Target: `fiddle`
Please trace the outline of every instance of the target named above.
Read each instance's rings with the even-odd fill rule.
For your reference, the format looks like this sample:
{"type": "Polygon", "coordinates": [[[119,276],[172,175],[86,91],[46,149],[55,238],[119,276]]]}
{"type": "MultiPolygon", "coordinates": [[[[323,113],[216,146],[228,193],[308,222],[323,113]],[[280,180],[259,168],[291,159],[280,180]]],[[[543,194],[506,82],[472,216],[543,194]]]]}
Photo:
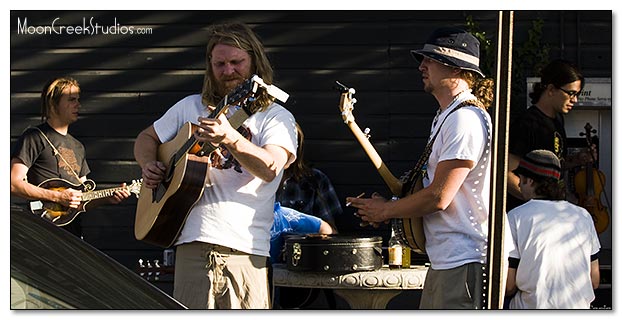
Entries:
{"type": "MultiPolygon", "coordinates": [[[[574,179],[575,185],[575,191],[577,192],[579,200],[578,204],[587,210],[591,215],[597,232],[601,233],[605,231],[610,223],[607,208],[601,204],[601,194],[603,190],[605,179],[604,173],[593,166],[594,161],[588,161],[584,168],[577,172],[574,179]]],[[[581,132],[580,135],[585,137],[591,154],[592,139],[591,135],[597,131],[587,122],[584,128],[586,132],[581,132]]],[[[595,158],[592,153],[592,160],[595,158]]]]}

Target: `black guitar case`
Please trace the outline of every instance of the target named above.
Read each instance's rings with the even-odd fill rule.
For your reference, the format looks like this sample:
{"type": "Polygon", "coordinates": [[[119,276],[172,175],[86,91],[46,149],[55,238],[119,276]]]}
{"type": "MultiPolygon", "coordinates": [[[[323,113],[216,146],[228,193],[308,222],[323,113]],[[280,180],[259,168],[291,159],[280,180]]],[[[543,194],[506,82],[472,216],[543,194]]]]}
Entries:
{"type": "Polygon", "coordinates": [[[285,258],[288,270],[295,271],[304,271],[333,273],[337,274],[361,271],[371,271],[380,269],[383,263],[382,250],[382,237],[359,237],[343,235],[324,235],[308,234],[306,235],[294,235],[290,236],[285,239],[285,258]]]}

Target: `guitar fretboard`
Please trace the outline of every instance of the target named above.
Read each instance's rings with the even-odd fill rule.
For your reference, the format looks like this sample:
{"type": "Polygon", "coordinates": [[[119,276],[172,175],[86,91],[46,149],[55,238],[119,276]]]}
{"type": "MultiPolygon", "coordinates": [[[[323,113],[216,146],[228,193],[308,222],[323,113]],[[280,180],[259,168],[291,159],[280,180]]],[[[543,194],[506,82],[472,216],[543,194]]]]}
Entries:
{"type": "MultiPolygon", "coordinates": [[[[217,118],[230,106],[239,102],[255,92],[252,91],[255,77],[251,77],[245,81],[224,97],[212,111],[208,117],[211,118],[217,118]]],[[[192,134],[190,137],[174,155],[171,162],[176,165],[183,160],[185,155],[191,151],[197,143],[197,139],[192,134]]],[[[215,147],[209,144],[203,145],[202,143],[201,147],[206,154],[216,149],[215,147]]]]}
{"type": "Polygon", "coordinates": [[[84,201],[88,201],[96,199],[104,198],[112,196],[114,192],[122,190],[127,189],[127,187],[116,187],[118,188],[105,189],[88,192],[82,194],[82,200],[84,201]]]}

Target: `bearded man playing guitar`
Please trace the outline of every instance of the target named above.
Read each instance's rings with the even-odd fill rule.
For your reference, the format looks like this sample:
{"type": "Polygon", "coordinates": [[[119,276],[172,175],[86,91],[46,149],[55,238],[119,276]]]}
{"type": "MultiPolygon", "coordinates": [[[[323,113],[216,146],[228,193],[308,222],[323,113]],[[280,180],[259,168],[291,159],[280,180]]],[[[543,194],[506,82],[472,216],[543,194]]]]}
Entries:
{"type": "MultiPolygon", "coordinates": [[[[86,176],[90,171],[86,159],[84,146],[68,132],[70,124],[77,122],[80,106],[80,87],[77,81],[69,77],[59,77],[48,82],[44,87],[41,94],[41,106],[43,123],[35,127],[28,128],[20,137],[11,156],[11,194],[25,199],[56,203],[61,207],[76,209],[84,205],[83,200],[83,191],[92,191],[93,184],[88,185],[86,176]],[[67,188],[53,188],[47,189],[41,186],[52,180],[66,181],[67,188]]],[[[113,192],[111,196],[88,202],[89,209],[102,204],[117,204],[130,196],[130,191],[123,189],[124,185],[113,192]]],[[[78,237],[82,236],[80,221],[80,216],[72,218],[73,222],[63,227],[78,237]]]]}
{"type": "Polygon", "coordinates": [[[490,181],[491,120],[485,109],[492,103],[492,79],[485,79],[479,68],[479,41],[466,31],[456,28],[442,28],[435,31],[427,41],[423,49],[410,51],[420,63],[424,90],[435,97],[440,107],[432,125],[430,137],[433,141],[423,175],[422,188],[408,187],[410,194],[394,201],[388,201],[377,194],[367,199],[350,197],[346,200],[358,209],[357,213],[363,221],[376,225],[394,218],[423,217],[423,227],[425,234],[425,248],[431,263],[425,282],[419,309],[481,309],[482,293],[482,271],[486,261],[486,248],[488,229],[490,181]]]}
{"type": "MultiPolygon", "coordinates": [[[[241,123],[232,119],[245,107],[237,110],[238,102],[229,107],[236,94],[253,74],[257,75],[268,83],[272,83],[273,71],[261,42],[247,25],[237,24],[213,25],[208,32],[206,71],[202,94],[194,94],[182,99],[137,137],[134,150],[136,159],[141,167],[145,186],[150,192],[141,193],[140,201],[148,200],[144,206],[137,207],[137,227],[149,219],[141,218],[158,209],[141,209],[175,198],[179,204],[164,205],[161,210],[183,215],[179,233],[173,233],[172,245],[176,246],[174,297],[191,309],[265,309],[270,307],[268,281],[268,262],[275,195],[284,170],[296,157],[296,138],[295,119],[289,111],[275,102],[267,90],[261,90],[256,98],[240,104],[249,106],[249,117],[241,123]],[[193,144],[202,144],[202,150],[213,145],[217,149],[206,156],[203,152],[178,154],[188,158],[187,165],[197,169],[183,173],[190,178],[194,178],[199,183],[181,183],[180,189],[192,184],[190,200],[183,196],[166,198],[174,187],[174,180],[184,168],[183,161],[170,161],[159,157],[163,148],[176,139],[189,122],[195,130],[186,137],[193,144]],[[212,112],[223,106],[224,114],[212,116],[212,112]],[[187,202],[189,210],[181,209],[187,202]]],[[[158,235],[147,232],[145,237],[157,241],[158,235]]],[[[137,229],[137,237],[143,237],[145,232],[137,229]]],[[[162,226],[176,227],[166,222],[162,226]]]]}

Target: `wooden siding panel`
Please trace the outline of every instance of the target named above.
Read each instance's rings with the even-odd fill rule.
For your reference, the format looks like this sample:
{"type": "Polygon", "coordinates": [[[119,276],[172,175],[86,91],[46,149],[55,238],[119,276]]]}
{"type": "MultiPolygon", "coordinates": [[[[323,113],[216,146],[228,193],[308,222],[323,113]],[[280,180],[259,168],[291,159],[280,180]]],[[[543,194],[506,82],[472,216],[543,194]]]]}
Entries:
{"type": "Polygon", "coordinates": [[[161,91],[177,91],[192,90],[200,91],[204,75],[204,70],[89,70],[73,70],[69,69],[53,70],[45,69],[47,70],[17,71],[11,71],[11,92],[40,92],[41,88],[46,81],[59,75],[67,75],[76,78],[80,83],[84,87],[91,91],[108,92],[138,92],[161,91]]]}
{"type": "MultiPolygon", "coordinates": [[[[190,94],[199,93],[198,88],[196,92],[189,91],[185,92],[115,92],[111,91],[105,92],[96,92],[97,88],[92,88],[82,85],[80,98],[82,106],[80,110],[80,114],[85,115],[92,114],[96,115],[101,114],[123,114],[128,116],[157,116],[161,115],[168,110],[171,106],[184,97],[190,94]]],[[[40,93],[31,92],[33,93],[12,93],[10,102],[11,106],[11,115],[26,117],[40,118],[40,93]]]]}

